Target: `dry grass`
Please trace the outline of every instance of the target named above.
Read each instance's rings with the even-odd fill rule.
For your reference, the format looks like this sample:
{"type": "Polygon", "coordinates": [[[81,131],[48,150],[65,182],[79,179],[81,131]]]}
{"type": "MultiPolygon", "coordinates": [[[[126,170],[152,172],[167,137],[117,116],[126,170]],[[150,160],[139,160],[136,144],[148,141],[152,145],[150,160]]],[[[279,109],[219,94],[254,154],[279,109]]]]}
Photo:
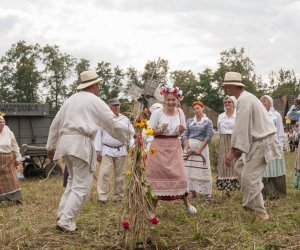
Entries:
{"type": "MultiPolygon", "coordinates": [[[[286,152],[288,192],[286,199],[266,201],[266,206],[271,217],[270,221],[264,222],[256,220],[253,215],[241,209],[241,194],[237,193],[229,200],[222,199],[220,192],[215,191],[213,203],[207,204],[202,197],[192,200],[193,204],[198,208],[198,214],[191,216],[186,214],[181,201],[167,202],[161,202],[156,213],[160,219],[160,223],[149,230],[152,238],[156,237],[160,249],[300,249],[299,231],[300,219],[300,191],[291,189],[291,182],[295,155],[286,152]]],[[[55,230],[56,218],[56,210],[63,190],[62,185],[62,178],[58,177],[41,183],[39,180],[27,181],[22,182],[22,189],[24,202],[23,206],[9,206],[5,204],[0,204],[0,249],[124,249],[125,243],[125,233],[121,225],[121,220],[123,204],[111,202],[103,206],[96,205],[96,190],[94,185],[89,201],[83,208],[77,223],[79,230],[74,233],[61,233],[55,230]]],[[[152,245],[149,241],[149,250],[152,245]]]]}

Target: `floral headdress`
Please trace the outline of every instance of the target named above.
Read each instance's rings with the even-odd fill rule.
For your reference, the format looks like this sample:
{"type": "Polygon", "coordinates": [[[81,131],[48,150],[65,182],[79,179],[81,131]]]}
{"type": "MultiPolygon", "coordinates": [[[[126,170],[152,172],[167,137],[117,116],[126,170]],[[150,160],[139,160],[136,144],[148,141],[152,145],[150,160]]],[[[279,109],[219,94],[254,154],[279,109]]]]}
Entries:
{"type": "Polygon", "coordinates": [[[166,95],[171,94],[176,95],[180,102],[183,98],[184,98],[183,93],[184,92],[177,87],[174,87],[168,86],[163,88],[162,88],[160,92],[160,94],[165,96],[166,95]]]}

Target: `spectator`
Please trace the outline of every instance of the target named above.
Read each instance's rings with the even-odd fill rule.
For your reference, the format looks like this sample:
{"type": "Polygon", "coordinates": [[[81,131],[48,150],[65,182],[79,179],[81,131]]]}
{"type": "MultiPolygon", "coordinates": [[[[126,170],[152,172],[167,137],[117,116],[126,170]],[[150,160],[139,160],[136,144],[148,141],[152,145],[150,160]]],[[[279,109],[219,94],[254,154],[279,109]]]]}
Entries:
{"type": "Polygon", "coordinates": [[[213,135],[213,128],[212,121],[205,115],[204,110],[204,104],[199,101],[195,101],[192,105],[193,110],[195,116],[187,121],[186,128],[183,134],[184,146],[186,152],[189,156],[185,163],[187,179],[188,183],[188,191],[192,193],[192,197],[196,197],[196,193],[201,193],[205,195],[208,202],[212,199],[212,180],[208,145],[213,135]]]}
{"type": "MultiPolygon", "coordinates": [[[[105,204],[108,200],[109,193],[110,189],[110,178],[112,171],[114,174],[114,191],[113,200],[117,202],[122,200],[124,196],[124,177],[126,169],[126,159],[128,147],[127,145],[114,138],[107,133],[104,128],[100,128],[97,133],[95,140],[95,147],[97,154],[97,158],[100,163],[99,173],[97,182],[98,200],[98,204],[105,204]]],[[[131,128],[133,131],[133,127],[130,122],[128,118],[120,113],[120,101],[116,98],[108,101],[108,105],[113,112],[117,118],[116,120],[124,124],[124,126],[131,128]]],[[[135,140],[132,138],[130,147],[132,146],[135,140]]]]}
{"type": "Polygon", "coordinates": [[[273,160],[268,163],[266,169],[264,173],[263,180],[264,187],[261,193],[266,197],[273,199],[280,198],[286,196],[287,191],[286,190],[286,179],[285,177],[286,173],[286,169],[284,156],[283,149],[286,139],[283,126],[282,118],[280,114],[274,108],[273,103],[273,99],[267,95],[263,95],[260,100],[265,107],[269,115],[273,121],[277,131],[277,137],[281,147],[281,157],[273,160]]]}
{"type": "Polygon", "coordinates": [[[13,202],[17,204],[21,204],[22,202],[21,188],[17,176],[17,169],[20,163],[21,159],[20,150],[13,133],[5,123],[5,120],[2,114],[0,116],[0,202],[4,201],[13,202]]]}

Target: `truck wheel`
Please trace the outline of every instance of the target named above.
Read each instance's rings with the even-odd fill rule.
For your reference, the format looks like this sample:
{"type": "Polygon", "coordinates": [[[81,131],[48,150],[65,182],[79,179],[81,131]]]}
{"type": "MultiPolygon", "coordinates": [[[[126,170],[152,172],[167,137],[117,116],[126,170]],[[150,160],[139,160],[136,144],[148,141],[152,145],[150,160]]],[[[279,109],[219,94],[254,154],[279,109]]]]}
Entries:
{"type": "Polygon", "coordinates": [[[49,177],[53,177],[58,175],[62,175],[62,170],[61,166],[58,163],[52,162],[48,164],[47,164],[44,170],[44,174],[43,174],[45,178],[47,178],[49,174],[49,177]]]}
{"type": "Polygon", "coordinates": [[[40,178],[42,175],[42,171],[36,164],[32,163],[28,164],[26,164],[23,171],[23,174],[26,179],[35,178],[40,178]]]}

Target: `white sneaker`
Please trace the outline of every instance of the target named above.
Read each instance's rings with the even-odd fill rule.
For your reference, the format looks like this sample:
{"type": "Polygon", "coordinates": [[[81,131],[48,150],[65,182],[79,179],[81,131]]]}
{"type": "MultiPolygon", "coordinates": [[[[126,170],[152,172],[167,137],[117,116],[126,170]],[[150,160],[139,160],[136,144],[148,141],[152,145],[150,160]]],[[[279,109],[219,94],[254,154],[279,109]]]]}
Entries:
{"type": "Polygon", "coordinates": [[[197,210],[194,206],[190,205],[189,205],[187,209],[187,213],[191,214],[195,214],[197,211],[197,210]]]}

